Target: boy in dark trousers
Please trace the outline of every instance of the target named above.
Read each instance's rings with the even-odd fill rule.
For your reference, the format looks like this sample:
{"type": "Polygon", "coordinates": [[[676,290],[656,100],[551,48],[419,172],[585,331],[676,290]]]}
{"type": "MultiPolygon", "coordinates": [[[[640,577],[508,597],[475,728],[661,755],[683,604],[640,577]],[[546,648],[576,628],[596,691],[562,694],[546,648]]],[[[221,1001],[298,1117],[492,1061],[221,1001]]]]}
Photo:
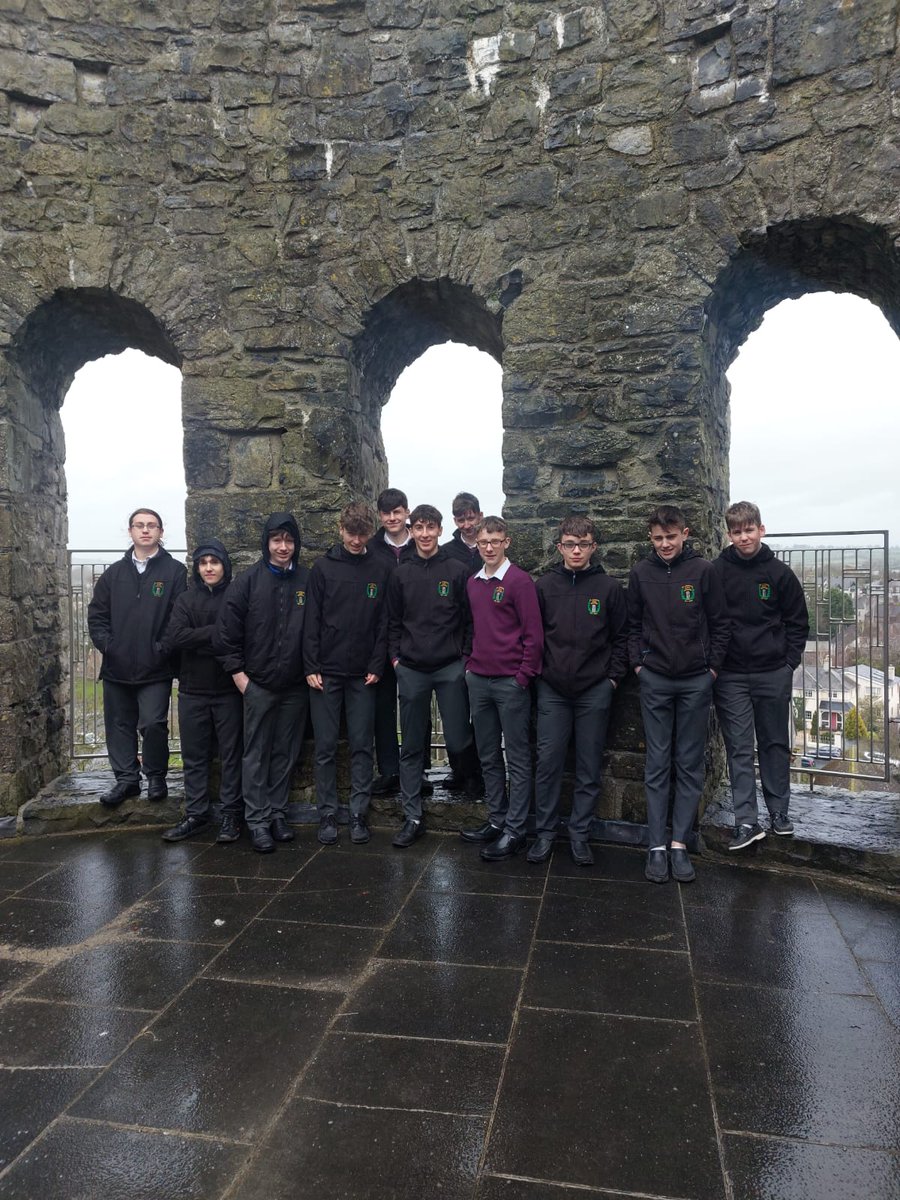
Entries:
{"type": "Polygon", "coordinates": [[[366,550],[376,523],[368,505],[351,502],[340,515],[340,542],[315,562],[310,573],[308,610],[304,642],[304,660],[315,739],[315,782],[320,821],[318,839],[324,846],[338,843],[336,757],[343,708],[351,757],[350,838],[355,844],[369,841],[367,820],[372,784],[376,685],[383,674],[387,655],[387,587],[393,567],[366,550]]]}
{"type": "Polygon", "coordinates": [[[420,505],[411,513],[410,526],[416,552],[401,561],[391,578],[388,596],[389,621],[388,652],[398,680],[401,729],[400,782],[405,823],[393,840],[394,847],[407,848],[424,834],[421,781],[432,694],[437,696],[447,749],[458,763],[468,762],[475,769],[463,658],[471,651],[471,616],[466,592],[467,568],[438,544],[442,529],[442,514],[431,505],[420,505]]]}
{"type": "Polygon", "coordinates": [[[809,615],[802,587],[794,572],[761,542],[765,532],[758,506],[742,500],[725,511],[730,544],[713,564],[722,583],[732,628],[731,640],[714,688],[715,704],[726,747],[733,796],[735,827],[729,850],[739,851],[766,836],[758,821],[754,761],[754,734],[757,747],[760,779],[773,834],[791,836],[794,828],[788,816],[790,797],[790,712],[793,672],[801,662],[809,631],[809,615]]]}
{"type": "Polygon", "coordinates": [[[207,825],[210,809],[208,790],[209,765],[214,745],[218,745],[221,773],[219,794],[222,817],[218,842],[233,842],[239,838],[242,809],[241,778],[242,738],[242,698],[232,678],[214,657],[213,636],[224,597],[232,577],[231,561],[223,544],[215,539],[205,539],[192,554],[193,568],[192,586],[178,597],[166,632],[165,647],[180,654],[178,708],[186,806],[184,820],[162,834],[163,840],[173,843],[191,837],[207,825]]]}
{"type": "Polygon", "coordinates": [[[273,852],[276,841],[287,842],[295,839],[286,819],[291,777],[303,743],[308,711],[308,689],[303,672],[302,641],[309,570],[299,565],[300,537],[298,526],[290,512],[271,513],[261,532],[261,559],[237,577],[227,590],[214,637],[219,660],[243,696],[243,745],[242,768],[244,811],[253,849],[261,853],[273,852]]]}
{"type": "Polygon", "coordinates": [[[531,704],[531,682],[540,672],[543,647],[543,630],[535,586],[529,574],[512,564],[506,556],[510,543],[506,521],[490,515],[477,526],[476,539],[483,562],[482,570],[468,579],[467,589],[474,625],[473,646],[466,673],[472,722],[485,785],[489,821],[474,829],[460,831],[462,839],[482,845],[481,857],[488,862],[514,856],[524,847],[527,818],[532,795],[532,776],[529,731],[531,704]],[[506,787],[506,768],[509,775],[509,793],[506,787]]]}
{"type": "Polygon", "coordinates": [[[649,840],[645,877],[660,884],[668,879],[670,861],[673,878],[687,883],[696,877],[685,846],[698,810],[704,775],[704,760],[713,683],[724,659],[731,633],[720,578],[710,562],[697,555],[686,543],[689,532],[681,509],[661,504],[647,518],[652,554],[632,567],[627,590],[629,662],[638,676],[646,745],[645,782],[649,840]],[[672,816],[672,839],[668,858],[666,851],[666,823],[673,767],[675,774],[675,793],[672,816]]]}
{"type": "Polygon", "coordinates": [[[556,547],[564,560],[539,578],[536,585],[544,631],[543,673],[537,682],[538,699],[535,804],[536,839],[528,852],[528,861],[538,863],[549,859],[559,822],[560,793],[566,754],[573,728],[575,736],[575,783],[568,827],[571,856],[576,864],[589,867],[594,859],[587,839],[600,788],[603,756],[613,693],[627,672],[627,618],[624,588],[590,560],[597,546],[597,529],[591,520],[575,515],[562,520],[556,547]]]}

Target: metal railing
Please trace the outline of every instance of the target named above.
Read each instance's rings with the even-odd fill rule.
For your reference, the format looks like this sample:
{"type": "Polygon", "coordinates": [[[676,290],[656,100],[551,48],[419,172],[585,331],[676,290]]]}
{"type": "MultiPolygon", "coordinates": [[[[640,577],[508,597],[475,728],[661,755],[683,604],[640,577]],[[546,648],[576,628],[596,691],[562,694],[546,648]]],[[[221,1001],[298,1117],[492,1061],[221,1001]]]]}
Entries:
{"type": "Polygon", "coordinates": [[[794,771],[811,776],[851,779],[864,783],[888,782],[899,765],[890,762],[891,723],[900,721],[900,679],[896,678],[890,660],[890,570],[888,530],[813,532],[767,535],[766,544],[797,574],[806,596],[810,615],[810,635],[802,665],[795,670],[792,697],[794,771]]]}

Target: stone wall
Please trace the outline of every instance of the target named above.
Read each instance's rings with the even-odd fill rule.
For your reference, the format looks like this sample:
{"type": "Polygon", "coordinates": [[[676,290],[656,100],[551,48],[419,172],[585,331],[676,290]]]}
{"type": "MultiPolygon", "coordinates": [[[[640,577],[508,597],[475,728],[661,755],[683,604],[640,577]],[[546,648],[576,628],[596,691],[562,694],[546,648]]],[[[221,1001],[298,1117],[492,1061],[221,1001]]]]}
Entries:
{"type": "MultiPolygon", "coordinates": [[[[8,812],[63,767],[61,565],[66,513],[58,410],[73,372],[89,359],[133,344],[182,368],[189,537],[213,527],[232,544],[254,545],[257,522],[274,507],[301,513],[310,553],[326,542],[335,510],[352,495],[370,495],[387,479],[379,412],[399,372],[429,345],[452,337],[486,349],[504,365],[504,489],[521,559],[534,568],[547,558],[553,521],[574,507],[600,517],[610,569],[624,574],[644,536],[641,520],[650,500],[682,501],[703,545],[713,543],[727,490],[728,412],[724,371],[744,337],[778,299],[825,287],[849,288],[878,302],[897,328],[900,143],[898,128],[897,0],[604,0],[590,4],[447,0],[0,0],[0,676],[0,812],[8,812]]],[[[603,815],[641,816],[639,734],[633,700],[624,698],[603,815]]]]}

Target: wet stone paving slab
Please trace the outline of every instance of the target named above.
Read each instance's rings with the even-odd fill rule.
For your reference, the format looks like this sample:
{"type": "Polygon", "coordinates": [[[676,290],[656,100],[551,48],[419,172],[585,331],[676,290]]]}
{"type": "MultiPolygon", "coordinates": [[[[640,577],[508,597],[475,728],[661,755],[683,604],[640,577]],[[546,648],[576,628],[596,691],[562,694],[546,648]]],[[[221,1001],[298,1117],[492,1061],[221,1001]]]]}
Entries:
{"type": "Polygon", "coordinates": [[[246,841],[217,847],[210,836],[169,847],[150,829],[27,838],[0,843],[0,1200],[382,1200],[574,1200],[587,1196],[706,1200],[895,1200],[900,1193],[900,896],[819,873],[698,859],[694,884],[648,885],[639,851],[597,844],[593,868],[576,868],[561,843],[549,863],[485,863],[454,835],[431,833],[406,852],[392,849],[390,829],[376,829],[368,846],[319,847],[314,829],[300,828],[295,842],[269,856],[254,855],[246,841]]]}

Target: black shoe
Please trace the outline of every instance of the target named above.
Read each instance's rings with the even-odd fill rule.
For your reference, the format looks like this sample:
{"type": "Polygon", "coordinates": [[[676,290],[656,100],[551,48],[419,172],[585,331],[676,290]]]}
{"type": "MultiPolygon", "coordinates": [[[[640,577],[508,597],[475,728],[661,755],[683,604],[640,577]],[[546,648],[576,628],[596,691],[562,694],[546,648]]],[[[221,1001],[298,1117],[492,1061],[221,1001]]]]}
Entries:
{"type": "Polygon", "coordinates": [[[663,883],[668,880],[669,872],[668,856],[665,849],[653,849],[648,852],[645,867],[645,877],[652,882],[663,883]]]}
{"type": "Polygon", "coordinates": [[[100,803],[108,807],[116,807],[128,798],[137,797],[140,795],[140,783],[132,783],[118,782],[110,790],[100,796],[100,803]]]}
{"type": "Polygon", "coordinates": [[[529,863],[542,863],[547,861],[551,856],[553,848],[554,839],[547,837],[539,836],[530,847],[527,853],[526,858],[529,863]]]}
{"type": "Polygon", "coordinates": [[[480,856],[484,861],[498,861],[515,856],[525,847],[526,839],[524,835],[517,835],[504,832],[500,837],[482,849],[480,856]]]}
{"type": "Polygon", "coordinates": [[[420,784],[420,795],[423,797],[429,797],[433,795],[434,791],[434,785],[430,779],[423,775],[420,784]]]}
{"type": "Polygon", "coordinates": [[[441,782],[443,789],[449,792],[457,792],[464,791],[467,786],[467,779],[459,773],[452,770],[441,782]]]}
{"type": "Polygon", "coordinates": [[[503,829],[494,825],[490,822],[488,822],[476,828],[460,830],[459,835],[462,840],[472,843],[491,843],[498,839],[503,834],[503,829]]]}
{"type": "Polygon", "coordinates": [[[336,819],[333,815],[328,815],[321,818],[319,825],[318,840],[322,845],[334,845],[338,843],[338,833],[336,819]]]}
{"type": "Polygon", "coordinates": [[[366,844],[370,839],[370,831],[365,817],[361,815],[352,815],[350,825],[350,839],[353,844],[366,844]]]}
{"type": "Polygon", "coordinates": [[[240,839],[241,833],[241,821],[236,815],[230,814],[225,814],[222,818],[220,829],[216,842],[223,844],[232,843],[240,839]]]}
{"type": "Polygon", "coordinates": [[[695,880],[695,872],[686,848],[672,848],[669,855],[670,859],[672,876],[676,881],[684,883],[695,880]]]}
{"type": "Polygon", "coordinates": [[[274,852],[276,847],[268,828],[264,826],[251,828],[250,833],[250,839],[253,850],[262,853],[269,853],[274,852]]]}
{"type": "Polygon", "coordinates": [[[295,840],[295,834],[283,816],[277,815],[270,821],[270,830],[272,838],[277,842],[290,842],[295,840]]]}
{"type": "Polygon", "coordinates": [[[168,794],[168,790],[165,777],[161,775],[148,776],[147,797],[148,801],[161,801],[167,798],[168,794]]]}
{"type": "Polygon", "coordinates": [[[571,858],[576,865],[583,866],[590,866],[594,865],[594,856],[587,842],[583,840],[571,840],[570,845],[571,858]]]}
{"type": "Polygon", "coordinates": [[[175,826],[167,830],[161,835],[163,840],[169,842],[181,841],[194,835],[206,827],[208,823],[208,818],[193,817],[188,816],[175,826]]]}
{"type": "Polygon", "coordinates": [[[786,813],[776,812],[771,815],[770,820],[770,828],[772,833],[781,836],[792,836],[794,833],[794,827],[786,813]]]}
{"type": "Polygon", "coordinates": [[[741,824],[734,829],[731,841],[728,846],[728,851],[738,851],[750,846],[754,842],[764,839],[766,835],[764,831],[758,823],[752,824],[741,824]]]}
{"type": "Polygon", "coordinates": [[[395,792],[399,789],[399,776],[396,774],[378,776],[373,782],[371,790],[372,795],[379,796],[386,795],[395,792]]]}
{"type": "Polygon", "coordinates": [[[425,834],[426,828],[423,820],[419,820],[407,819],[392,840],[392,846],[399,848],[406,848],[410,846],[425,834]]]}

